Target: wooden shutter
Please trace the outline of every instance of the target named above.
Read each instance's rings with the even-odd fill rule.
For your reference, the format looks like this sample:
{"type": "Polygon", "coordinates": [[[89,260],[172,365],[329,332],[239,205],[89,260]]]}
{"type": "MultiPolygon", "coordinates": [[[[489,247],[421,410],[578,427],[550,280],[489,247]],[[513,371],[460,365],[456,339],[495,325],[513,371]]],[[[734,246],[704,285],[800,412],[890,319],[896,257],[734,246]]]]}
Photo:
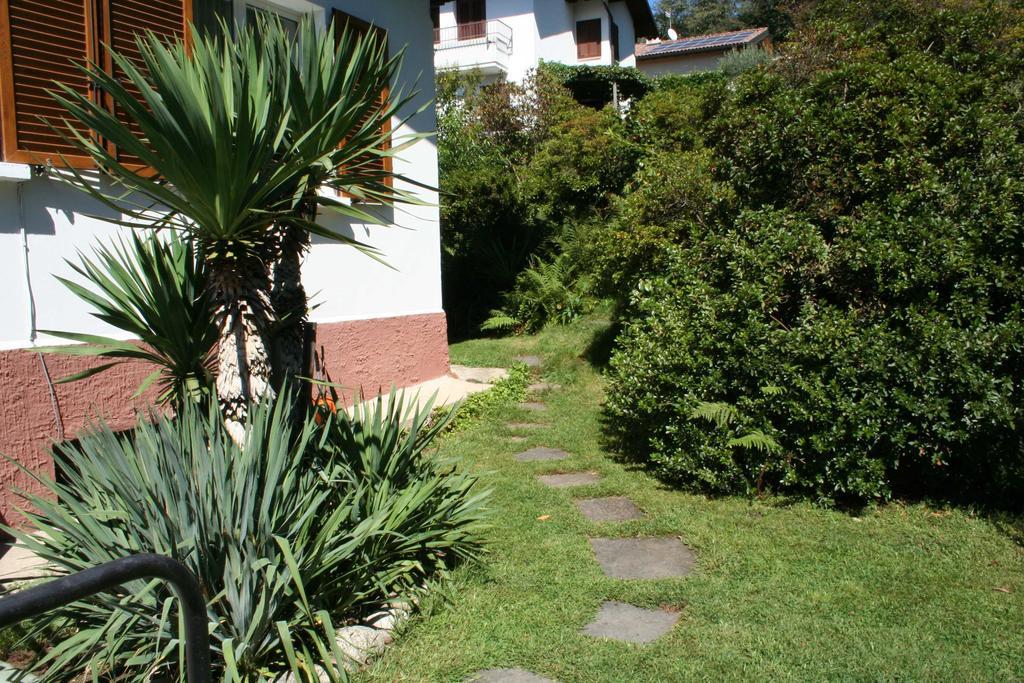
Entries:
{"type": "Polygon", "coordinates": [[[601,58],[602,23],[600,18],[591,20],[579,21],[576,24],[577,56],[579,60],[601,58]]]}
{"type": "MultiPolygon", "coordinates": [[[[103,97],[91,89],[89,81],[75,66],[90,61],[112,73],[113,65],[109,54],[101,46],[107,43],[116,51],[139,64],[139,55],[133,36],[147,30],[172,38],[184,38],[193,0],[1,0],[0,5],[0,114],[4,160],[11,162],[60,164],[58,155],[63,154],[70,165],[84,168],[92,165],[91,158],[77,154],[74,146],[66,142],[43,121],[40,116],[62,129],[67,115],[46,91],[56,89],[55,80],[88,97],[103,97]]],[[[125,163],[131,164],[132,159],[121,159],[125,163]]],[[[106,106],[114,107],[106,97],[106,106]]]]}
{"type": "MultiPolygon", "coordinates": [[[[169,41],[184,40],[188,24],[192,15],[192,0],[102,0],[103,6],[101,24],[106,43],[118,54],[130,60],[135,66],[145,69],[136,42],[136,37],[149,31],[169,41]]],[[[135,88],[128,85],[121,72],[114,64],[108,53],[104,50],[104,68],[123,83],[133,95],[140,96],[135,88]]],[[[118,162],[130,166],[137,166],[141,161],[126,154],[117,154],[118,162]]],[[[115,109],[115,113],[123,122],[126,118],[115,109]]],[[[132,124],[133,132],[140,132],[132,124]]],[[[108,102],[108,106],[114,108],[113,102],[108,102]]]]}
{"type": "Polygon", "coordinates": [[[456,7],[456,20],[458,28],[458,40],[469,40],[482,38],[486,36],[486,5],[485,0],[458,0],[456,7]]]}
{"type": "MultiPolygon", "coordinates": [[[[332,19],[334,23],[336,40],[340,40],[342,30],[347,26],[352,33],[357,36],[366,36],[371,31],[377,32],[378,37],[387,45],[387,33],[382,28],[373,26],[369,23],[339,10],[333,10],[332,19]]],[[[363,158],[356,159],[356,163],[363,168],[382,172],[387,174],[384,181],[386,185],[390,187],[392,182],[391,174],[393,169],[391,157],[380,157],[373,153],[363,158]]],[[[382,108],[387,106],[390,98],[390,88],[385,86],[379,96],[379,101],[382,108]]],[[[381,127],[381,134],[385,135],[391,132],[391,120],[384,120],[381,127]]],[[[355,126],[360,127],[368,120],[371,114],[367,113],[355,126]]],[[[385,151],[391,147],[387,138],[381,151],[385,151]]]]}
{"type": "Polygon", "coordinates": [[[89,82],[76,66],[96,57],[92,0],[4,0],[0,6],[0,117],[2,121],[2,145],[4,161],[22,163],[60,163],[58,154],[63,154],[70,164],[80,167],[92,165],[90,159],[81,155],[48,126],[47,121],[60,128],[65,128],[66,113],[47,92],[56,90],[55,80],[86,96],[92,94],[89,82]]]}

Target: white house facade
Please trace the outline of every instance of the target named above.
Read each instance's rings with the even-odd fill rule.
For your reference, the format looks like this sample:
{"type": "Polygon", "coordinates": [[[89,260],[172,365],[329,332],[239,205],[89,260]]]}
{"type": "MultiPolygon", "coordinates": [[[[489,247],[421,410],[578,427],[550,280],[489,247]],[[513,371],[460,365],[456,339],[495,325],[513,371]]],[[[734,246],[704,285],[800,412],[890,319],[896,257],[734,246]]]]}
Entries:
{"type": "MultiPolygon", "coordinates": [[[[392,131],[396,141],[408,134],[434,131],[433,86],[430,0],[183,0],[5,0],[0,7],[0,107],[3,119],[0,174],[0,452],[34,470],[52,474],[52,464],[44,449],[52,439],[73,438],[92,416],[101,415],[118,427],[134,420],[130,396],[148,369],[129,364],[70,385],[53,382],[88,365],[84,359],[36,353],[33,347],[61,342],[40,332],[48,329],[117,336],[55,278],[76,278],[66,261],[98,244],[115,241],[124,229],[101,220],[107,210],[47,175],[44,165],[62,151],[36,113],[54,108],[44,94],[54,79],[74,78],[70,60],[89,54],[93,5],[108,13],[115,37],[150,28],[184,36],[189,21],[219,16],[243,21],[254,11],[273,11],[290,20],[309,13],[323,26],[341,14],[387,31],[390,50],[406,49],[400,84],[406,92],[415,86],[419,93],[407,106],[412,118],[392,131]]],[[[351,389],[368,394],[434,379],[448,372],[446,325],[441,299],[439,218],[436,192],[410,185],[426,204],[383,210],[384,227],[361,225],[336,217],[324,217],[323,223],[376,247],[383,255],[386,266],[338,243],[316,238],[303,268],[304,285],[313,298],[312,321],[317,324],[317,346],[323,346],[332,380],[351,389]]],[[[393,161],[395,172],[430,187],[437,187],[437,152],[433,141],[424,136],[393,161]]],[[[0,465],[0,521],[10,522],[11,486],[35,490],[32,480],[12,465],[0,465]]],[[[104,181],[97,171],[87,171],[100,183],[104,181]]]]}
{"type": "Polygon", "coordinates": [[[613,65],[635,66],[635,46],[639,39],[656,35],[656,28],[647,0],[452,0],[432,3],[432,21],[434,29],[435,65],[438,70],[455,69],[476,70],[487,80],[504,79],[520,83],[542,60],[572,65],[613,65]]]}

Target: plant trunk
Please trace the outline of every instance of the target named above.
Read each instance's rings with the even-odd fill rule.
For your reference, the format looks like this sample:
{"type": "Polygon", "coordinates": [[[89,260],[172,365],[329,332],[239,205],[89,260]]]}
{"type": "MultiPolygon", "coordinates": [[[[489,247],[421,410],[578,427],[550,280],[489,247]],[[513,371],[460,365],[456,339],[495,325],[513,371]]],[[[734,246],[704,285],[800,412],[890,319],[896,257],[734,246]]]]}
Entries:
{"type": "Polygon", "coordinates": [[[234,261],[214,264],[211,269],[209,285],[213,299],[216,303],[215,318],[219,333],[216,391],[227,429],[234,441],[240,445],[244,442],[249,404],[275,396],[271,380],[271,361],[268,337],[272,316],[268,295],[270,288],[266,266],[259,259],[251,257],[242,262],[234,261]]]}
{"type": "MultiPolygon", "coordinates": [[[[279,390],[286,381],[300,399],[308,396],[308,383],[298,378],[308,375],[306,346],[306,334],[308,318],[308,298],[301,279],[301,263],[310,245],[309,234],[306,230],[292,226],[281,226],[278,233],[279,245],[278,257],[273,266],[271,298],[271,305],[279,324],[277,333],[274,338],[273,358],[274,364],[274,384],[279,390]]],[[[307,204],[302,211],[302,218],[309,220],[315,219],[315,207],[307,204]]]]}

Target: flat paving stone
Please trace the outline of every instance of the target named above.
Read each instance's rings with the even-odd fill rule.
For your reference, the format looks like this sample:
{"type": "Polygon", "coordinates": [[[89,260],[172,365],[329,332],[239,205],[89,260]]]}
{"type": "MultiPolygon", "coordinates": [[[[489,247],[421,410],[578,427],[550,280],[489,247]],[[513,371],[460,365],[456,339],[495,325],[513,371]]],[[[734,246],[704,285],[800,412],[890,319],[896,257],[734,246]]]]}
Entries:
{"type": "Polygon", "coordinates": [[[452,375],[461,380],[473,383],[492,384],[504,378],[508,377],[508,371],[502,368],[487,368],[463,366],[454,364],[450,366],[450,371],[452,375]]]}
{"type": "Polygon", "coordinates": [[[519,462],[554,461],[565,460],[571,456],[564,451],[545,447],[536,447],[521,453],[515,456],[515,460],[519,462]]]}
{"type": "Polygon", "coordinates": [[[514,435],[509,437],[510,443],[522,443],[527,441],[529,437],[514,435]]]}
{"type": "Polygon", "coordinates": [[[480,671],[475,674],[468,680],[474,683],[556,683],[551,679],[545,678],[532,673],[523,669],[515,668],[510,669],[491,669],[480,671]]]}
{"type": "Polygon", "coordinates": [[[541,382],[528,385],[528,391],[535,393],[541,393],[561,389],[561,385],[552,383],[541,382]]]}
{"type": "Polygon", "coordinates": [[[536,477],[541,483],[554,488],[567,488],[588,485],[596,483],[601,479],[600,475],[596,472],[573,472],[571,473],[565,473],[546,475],[540,475],[536,477]]]}
{"type": "Polygon", "coordinates": [[[607,497],[576,500],[576,505],[585,518],[591,521],[600,522],[618,522],[642,519],[646,515],[627,497],[607,497]]]}
{"type": "Polygon", "coordinates": [[[673,628],[680,618],[678,613],[657,609],[646,609],[615,601],[608,601],[603,603],[594,621],[582,629],[582,633],[597,638],[605,638],[634,643],[650,643],[665,635],[673,628]]]}
{"type": "Polygon", "coordinates": [[[512,430],[525,430],[538,429],[544,426],[536,423],[520,422],[507,423],[507,427],[512,430]]]}
{"type": "Polygon", "coordinates": [[[656,579],[680,577],[686,576],[693,571],[696,560],[695,554],[677,538],[626,538],[622,539],[592,538],[589,540],[598,562],[607,576],[622,579],[656,579]]]}
{"type": "Polygon", "coordinates": [[[541,357],[534,355],[522,355],[514,357],[514,360],[524,364],[531,368],[539,368],[542,364],[541,357]]]}
{"type": "Polygon", "coordinates": [[[521,408],[533,412],[541,412],[547,410],[547,406],[543,403],[539,402],[526,402],[519,404],[521,408]]]}

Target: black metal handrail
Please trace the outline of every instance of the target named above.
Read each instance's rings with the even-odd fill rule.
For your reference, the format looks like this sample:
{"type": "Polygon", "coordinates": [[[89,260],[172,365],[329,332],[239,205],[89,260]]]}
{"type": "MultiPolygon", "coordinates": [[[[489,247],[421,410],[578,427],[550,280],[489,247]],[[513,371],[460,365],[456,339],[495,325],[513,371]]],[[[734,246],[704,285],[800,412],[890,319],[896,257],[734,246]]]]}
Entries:
{"type": "Polygon", "coordinates": [[[184,565],[168,557],[152,554],[140,554],[119,559],[36,586],[22,590],[0,599],[0,629],[62,606],[138,579],[159,578],[170,584],[181,603],[185,628],[185,652],[187,679],[190,683],[211,683],[209,638],[206,605],[196,578],[184,565]]]}

